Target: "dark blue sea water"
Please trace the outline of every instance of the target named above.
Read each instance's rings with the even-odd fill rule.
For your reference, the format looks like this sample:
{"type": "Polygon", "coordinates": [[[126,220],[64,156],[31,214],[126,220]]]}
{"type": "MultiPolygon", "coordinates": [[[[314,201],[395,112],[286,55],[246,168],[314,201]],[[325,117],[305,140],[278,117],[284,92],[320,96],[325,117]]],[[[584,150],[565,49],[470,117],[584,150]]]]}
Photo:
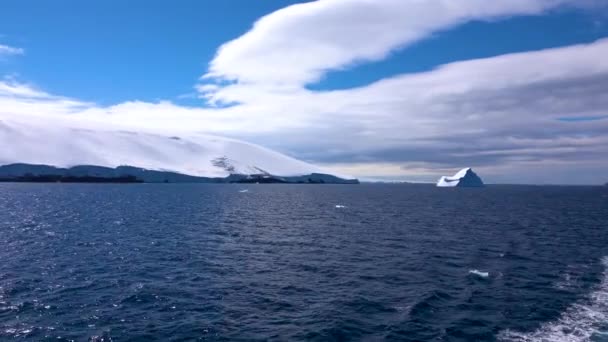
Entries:
{"type": "Polygon", "coordinates": [[[253,341],[257,340],[296,341],[608,341],[608,188],[588,187],[491,186],[481,189],[440,189],[423,185],[170,185],[0,184],[0,340],[46,341],[253,341]]]}

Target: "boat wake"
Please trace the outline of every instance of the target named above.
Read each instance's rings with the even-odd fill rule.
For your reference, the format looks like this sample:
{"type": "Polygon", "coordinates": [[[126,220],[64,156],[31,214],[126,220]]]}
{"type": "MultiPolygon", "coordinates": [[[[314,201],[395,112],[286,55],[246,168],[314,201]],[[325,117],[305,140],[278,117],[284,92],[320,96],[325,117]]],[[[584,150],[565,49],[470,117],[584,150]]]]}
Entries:
{"type": "Polygon", "coordinates": [[[608,333],[608,294],[608,257],[603,257],[602,262],[604,269],[601,282],[594,291],[590,293],[586,300],[574,304],[565,311],[557,321],[544,323],[541,327],[534,331],[530,332],[520,332],[509,330],[505,330],[499,334],[498,340],[503,341],[534,342],[548,341],[559,342],[563,341],[574,342],[578,342],[600,340],[600,336],[606,337],[608,333]]]}

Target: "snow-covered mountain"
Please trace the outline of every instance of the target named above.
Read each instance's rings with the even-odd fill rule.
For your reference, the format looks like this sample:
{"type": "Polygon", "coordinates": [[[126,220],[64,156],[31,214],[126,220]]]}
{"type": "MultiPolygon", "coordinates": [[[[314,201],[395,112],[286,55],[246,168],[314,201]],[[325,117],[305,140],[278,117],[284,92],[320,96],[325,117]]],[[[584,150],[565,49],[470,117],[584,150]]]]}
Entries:
{"type": "Polygon", "coordinates": [[[63,126],[8,120],[0,118],[0,165],[19,164],[44,165],[62,168],[84,165],[114,168],[121,166],[131,166],[143,169],[168,172],[199,177],[220,178],[235,174],[249,175],[298,176],[331,173],[318,167],[259,146],[241,141],[203,134],[191,134],[175,136],[120,130],[96,130],[85,128],[72,128],[63,126]]]}
{"type": "Polygon", "coordinates": [[[483,182],[479,176],[470,168],[464,168],[451,177],[445,176],[442,177],[438,180],[437,185],[439,187],[480,187],[484,186],[483,182]]]}

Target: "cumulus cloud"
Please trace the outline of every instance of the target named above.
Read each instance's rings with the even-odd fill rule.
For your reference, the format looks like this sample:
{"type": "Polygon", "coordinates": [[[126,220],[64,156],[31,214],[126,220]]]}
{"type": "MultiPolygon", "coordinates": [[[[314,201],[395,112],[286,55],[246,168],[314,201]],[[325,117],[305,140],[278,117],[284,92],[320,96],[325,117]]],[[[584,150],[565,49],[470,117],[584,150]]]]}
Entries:
{"type": "Polygon", "coordinates": [[[398,75],[362,87],[333,91],[309,91],[305,86],[320,79],[328,71],[347,67],[352,64],[383,59],[392,51],[433,34],[470,20],[495,20],[503,16],[539,14],[556,7],[582,3],[563,0],[446,1],[364,0],[325,0],[292,6],[260,19],[248,33],[220,48],[201,84],[197,86],[200,96],[216,104],[233,103],[230,107],[184,107],[168,101],[154,103],[135,101],[105,107],[45,93],[23,84],[0,81],[0,116],[35,116],[41,121],[49,117],[75,124],[99,127],[125,127],[157,132],[199,131],[240,138],[267,146],[300,158],[332,167],[347,174],[369,178],[422,180],[431,181],[441,174],[451,174],[462,166],[474,166],[487,181],[557,183],[597,183],[606,181],[598,170],[608,167],[608,96],[608,60],[600,57],[608,55],[608,38],[587,44],[450,63],[426,72],[398,75]]]}

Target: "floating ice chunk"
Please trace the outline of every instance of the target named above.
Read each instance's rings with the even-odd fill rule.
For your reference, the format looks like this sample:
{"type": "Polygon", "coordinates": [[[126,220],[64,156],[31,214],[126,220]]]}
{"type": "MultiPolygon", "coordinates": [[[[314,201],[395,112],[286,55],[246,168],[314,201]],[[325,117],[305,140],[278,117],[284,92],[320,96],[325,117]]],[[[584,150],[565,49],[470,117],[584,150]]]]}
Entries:
{"type": "Polygon", "coordinates": [[[488,278],[489,276],[489,272],[485,272],[474,269],[473,270],[469,270],[469,274],[471,274],[484,278],[488,278]]]}

